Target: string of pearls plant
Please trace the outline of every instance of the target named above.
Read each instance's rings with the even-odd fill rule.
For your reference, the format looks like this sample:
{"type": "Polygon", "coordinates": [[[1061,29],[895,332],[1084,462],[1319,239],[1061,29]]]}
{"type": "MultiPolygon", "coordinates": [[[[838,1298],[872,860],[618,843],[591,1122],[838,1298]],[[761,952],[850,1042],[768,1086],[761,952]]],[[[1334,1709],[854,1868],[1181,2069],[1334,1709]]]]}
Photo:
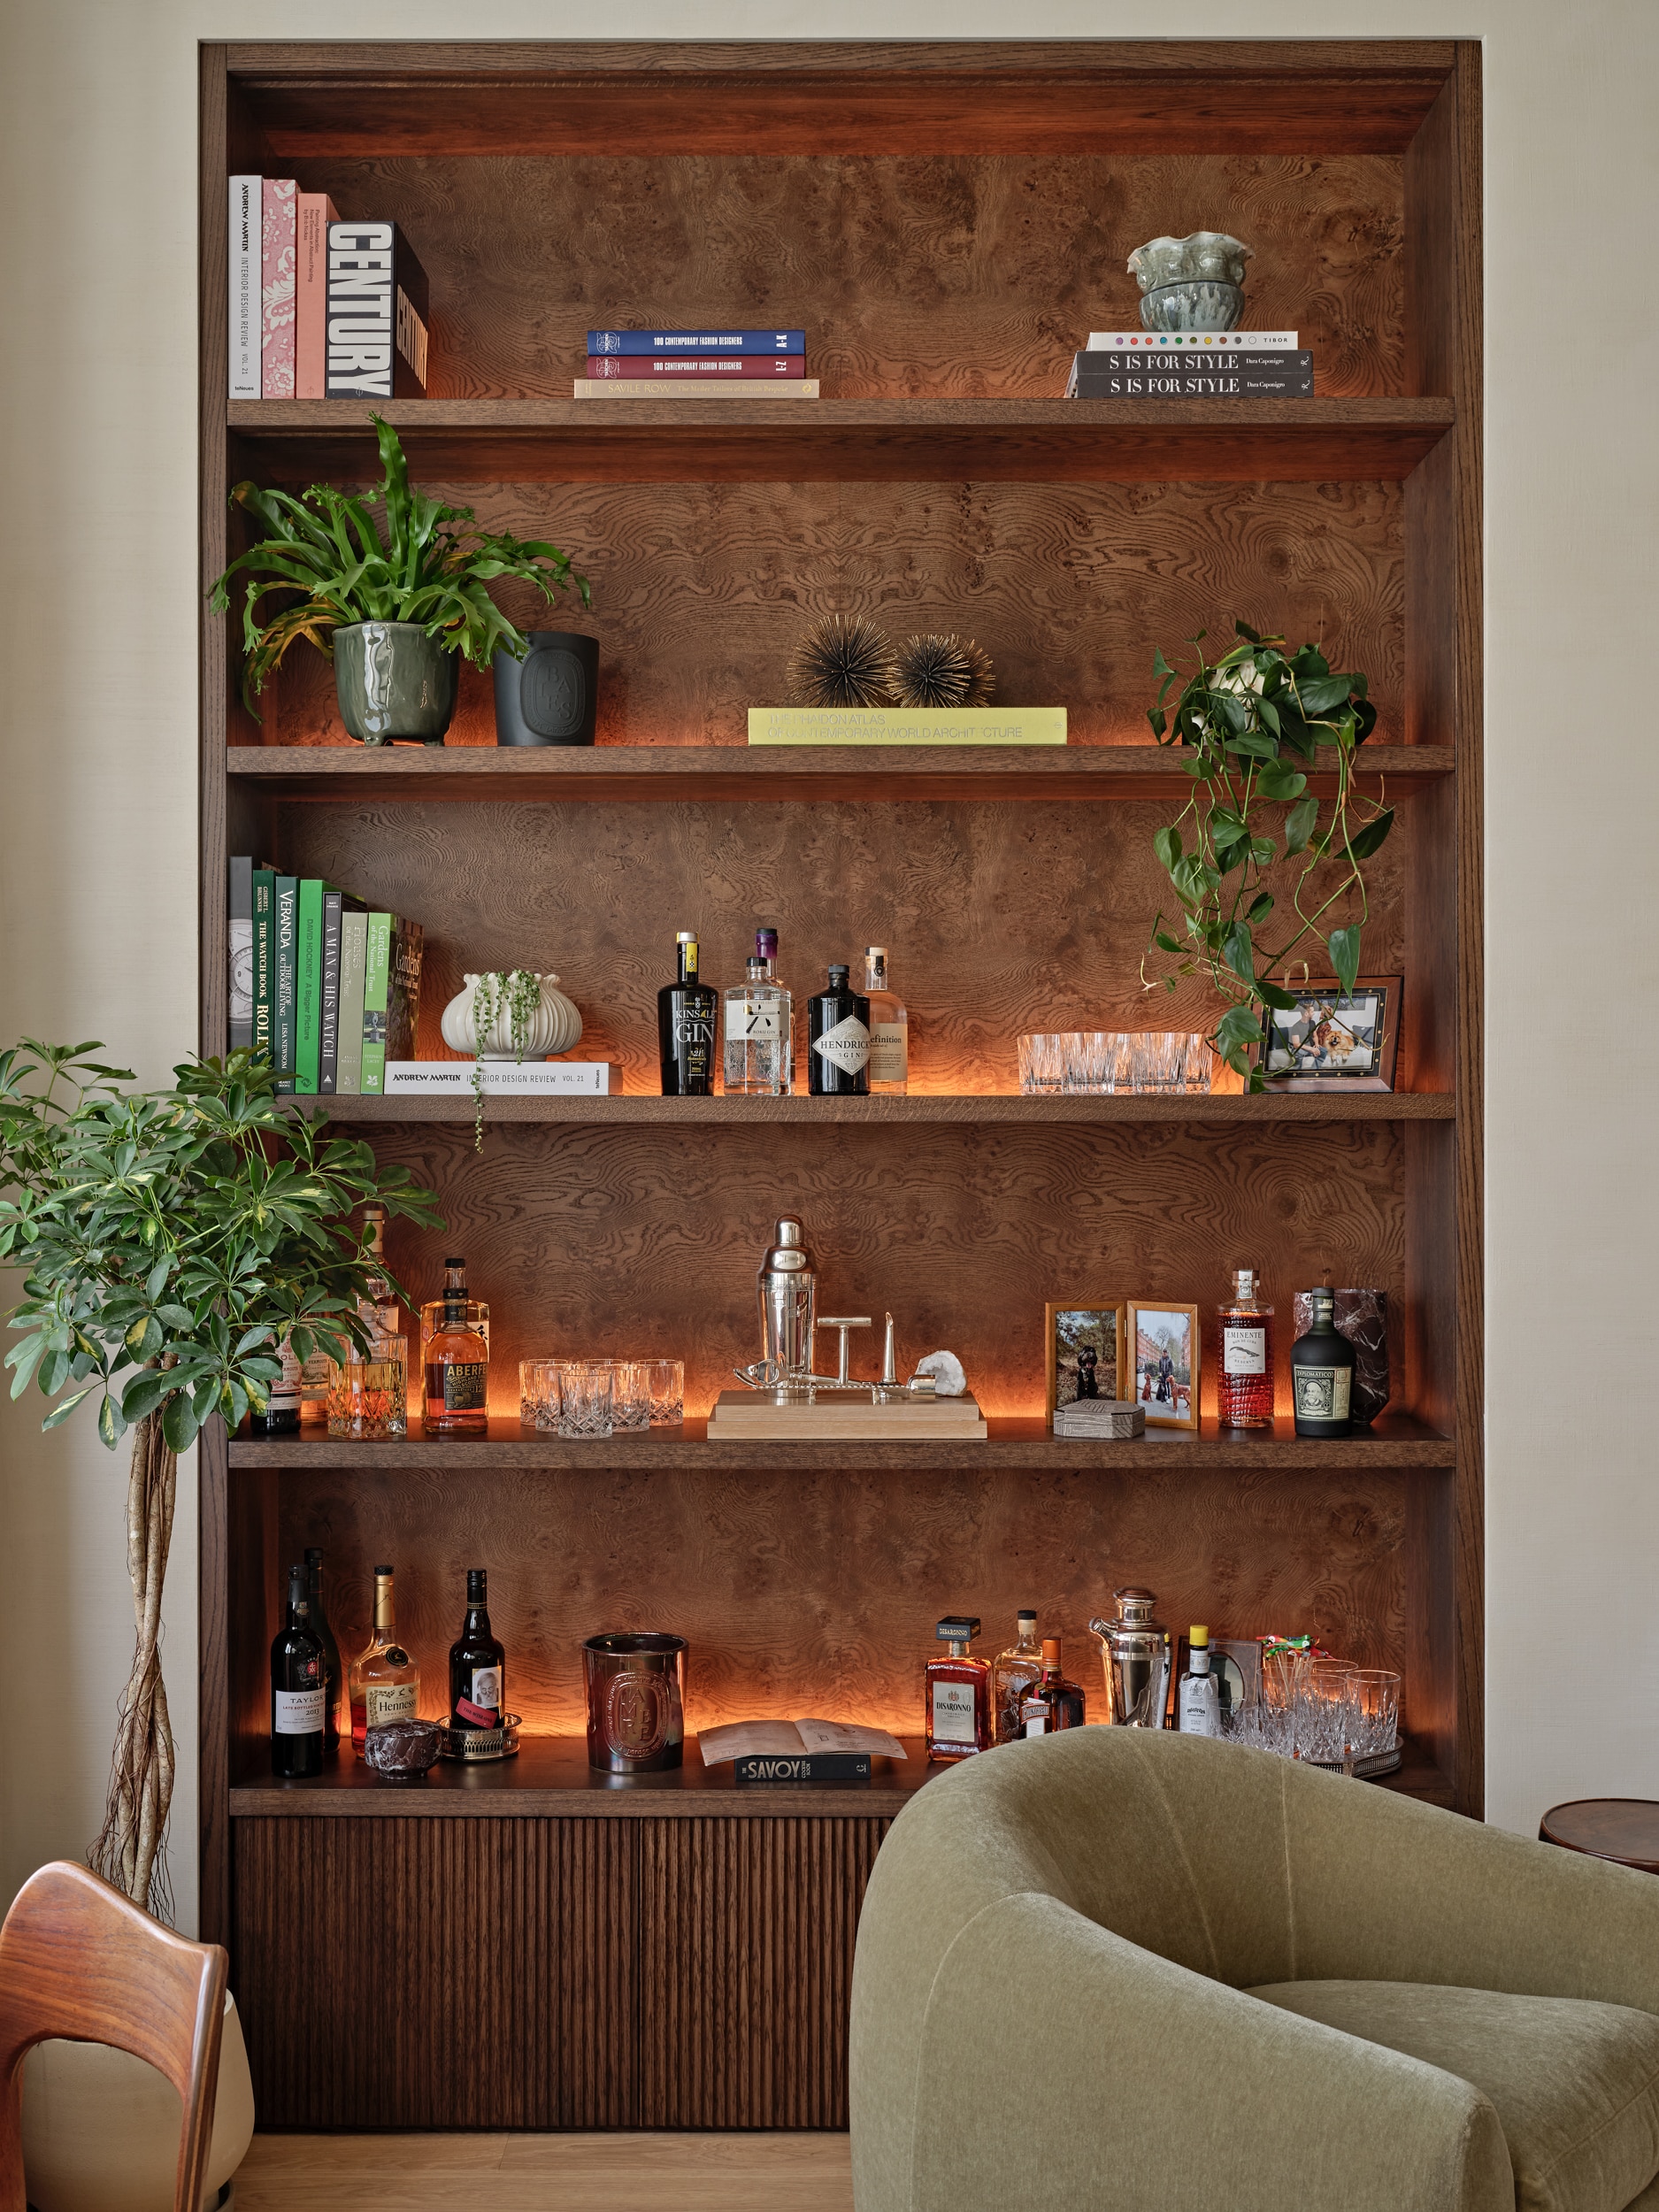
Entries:
{"type": "Polygon", "coordinates": [[[531,1018],[539,1003],[541,986],[538,973],[517,967],[510,972],[485,972],[478,977],[472,998],[472,1025],[476,1048],[473,1061],[472,1085],[475,1104],[475,1150],[481,1152],[484,1099],[483,1075],[487,1042],[504,1013],[508,1018],[508,1035],[517,1064],[522,1064],[529,1037],[531,1018]]]}

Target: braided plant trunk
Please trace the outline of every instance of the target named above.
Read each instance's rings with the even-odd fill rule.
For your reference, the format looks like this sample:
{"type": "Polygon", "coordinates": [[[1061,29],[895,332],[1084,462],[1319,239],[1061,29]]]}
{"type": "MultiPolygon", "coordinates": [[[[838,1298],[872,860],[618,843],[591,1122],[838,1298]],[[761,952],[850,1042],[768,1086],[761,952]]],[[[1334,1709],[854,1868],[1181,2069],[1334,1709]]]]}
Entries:
{"type": "Polygon", "coordinates": [[[171,1921],[172,1896],[163,1850],[175,1773],[174,1747],[159,1654],[161,1600],[174,1514],[177,1459],[164,1437],[158,1411],[141,1420],[134,1428],[127,1506],[128,1570],[133,1589],[136,1640],[133,1668],[118,1708],[118,1725],[104,1827],[88,1855],[89,1865],[143,1908],[171,1921]]]}

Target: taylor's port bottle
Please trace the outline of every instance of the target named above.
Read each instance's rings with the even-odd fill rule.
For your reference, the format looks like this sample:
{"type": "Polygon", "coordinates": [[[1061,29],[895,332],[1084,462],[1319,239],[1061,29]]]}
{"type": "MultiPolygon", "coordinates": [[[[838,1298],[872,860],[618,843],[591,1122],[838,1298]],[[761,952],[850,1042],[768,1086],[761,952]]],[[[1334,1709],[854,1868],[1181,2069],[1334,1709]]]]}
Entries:
{"type": "Polygon", "coordinates": [[[425,1348],[424,1427],[428,1433],[452,1436],[481,1436],[488,1433],[488,1345],[471,1321],[464,1256],[447,1256],[442,1306],[435,1328],[425,1348]]]}
{"type": "Polygon", "coordinates": [[[681,931],[677,937],[677,979],[658,991],[658,1018],[662,1094],[674,1096],[705,1096],[712,1094],[718,1002],[717,993],[699,979],[699,944],[695,933],[681,931]]]}
{"type": "Polygon", "coordinates": [[[808,1002],[808,1089],[812,1095],[864,1095],[869,1094],[870,1007],[867,998],[849,987],[849,967],[834,964],[828,968],[827,987],[808,1002]]]}
{"type": "Polygon", "coordinates": [[[1334,1327],[1334,1294],[1328,1285],[1308,1293],[1313,1318],[1309,1332],[1295,1341],[1290,1355],[1295,1432],[1299,1437],[1343,1439],[1351,1434],[1351,1397],[1355,1356],[1352,1345],[1334,1327]]]}
{"type": "Polygon", "coordinates": [[[476,1568],[466,1571],[466,1610],[459,1638],[449,1648],[450,1724],[455,1728],[493,1729],[499,1727],[504,1702],[504,1647],[494,1635],[488,1612],[487,1570],[476,1568]]]}
{"type": "Polygon", "coordinates": [[[323,1583],[324,1550],[312,1547],[305,1551],[311,1629],[323,1645],[325,1658],[325,1728],[326,1749],[336,1749],[340,1735],[339,1715],[340,1701],[344,1691],[343,1670],[338,1645],[326,1612],[323,1583]]]}
{"type": "Polygon", "coordinates": [[[326,1684],[324,1647],[311,1622],[308,1568],[303,1563],[289,1567],[287,1618],[271,1647],[272,1720],[271,1751],[273,1774],[281,1778],[303,1778],[321,1773],[324,1755],[326,1684]]]}

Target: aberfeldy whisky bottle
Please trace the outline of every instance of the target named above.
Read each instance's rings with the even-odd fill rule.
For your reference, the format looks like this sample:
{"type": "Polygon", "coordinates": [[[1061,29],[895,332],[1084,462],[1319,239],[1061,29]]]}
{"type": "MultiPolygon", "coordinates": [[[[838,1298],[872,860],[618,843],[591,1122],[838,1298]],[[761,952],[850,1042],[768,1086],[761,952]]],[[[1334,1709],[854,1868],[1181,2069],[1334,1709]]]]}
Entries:
{"type": "Polygon", "coordinates": [[[454,1436],[482,1436],[488,1432],[488,1348],[486,1340],[470,1324],[464,1256],[447,1257],[442,1310],[426,1349],[424,1425],[428,1433],[454,1436]]]}

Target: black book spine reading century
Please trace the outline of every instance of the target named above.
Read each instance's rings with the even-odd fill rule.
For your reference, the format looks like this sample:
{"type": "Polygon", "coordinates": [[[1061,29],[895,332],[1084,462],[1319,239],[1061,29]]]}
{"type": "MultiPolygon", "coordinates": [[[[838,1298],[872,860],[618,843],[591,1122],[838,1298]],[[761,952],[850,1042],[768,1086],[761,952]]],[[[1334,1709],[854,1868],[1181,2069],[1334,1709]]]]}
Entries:
{"type": "Polygon", "coordinates": [[[872,1771],[871,1753],[820,1753],[789,1755],[750,1755],[733,1760],[733,1779],[738,1786],[785,1786],[823,1782],[868,1781],[872,1771]]]}
{"type": "Polygon", "coordinates": [[[328,226],[325,389],[326,396],[424,396],[426,389],[429,295],[426,276],[400,228],[390,222],[334,222],[328,226]]]}

